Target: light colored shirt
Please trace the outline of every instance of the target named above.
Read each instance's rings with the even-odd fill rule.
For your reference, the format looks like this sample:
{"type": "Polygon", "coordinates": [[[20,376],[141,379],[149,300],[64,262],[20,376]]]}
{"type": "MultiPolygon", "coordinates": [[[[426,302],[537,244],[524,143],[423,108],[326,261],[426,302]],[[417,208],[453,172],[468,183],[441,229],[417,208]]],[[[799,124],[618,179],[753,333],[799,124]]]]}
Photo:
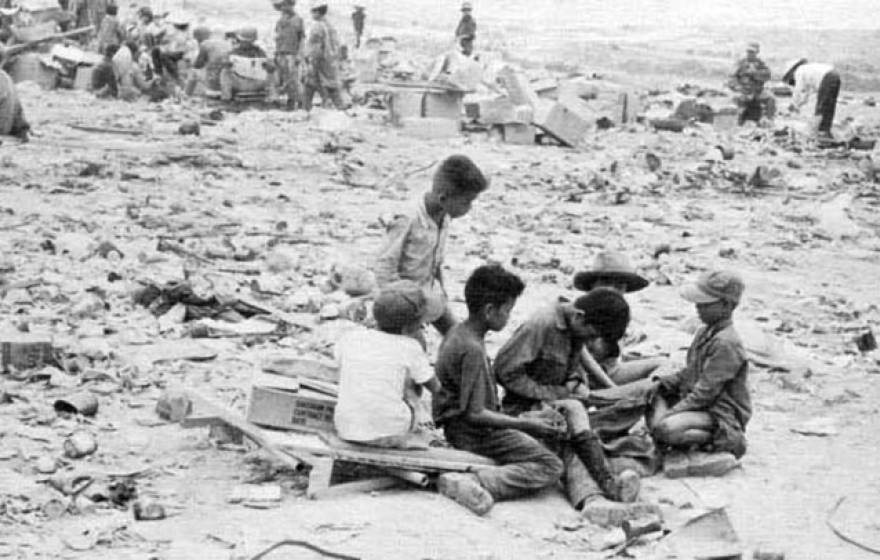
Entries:
{"type": "Polygon", "coordinates": [[[535,408],[541,403],[572,397],[572,391],[566,385],[570,382],[586,383],[586,375],[579,357],[584,344],[575,342],[567,323],[565,302],[559,301],[552,306],[541,309],[523,323],[499,351],[496,357],[494,369],[498,381],[506,390],[503,406],[506,413],[517,414],[535,408]]]}
{"type": "Polygon", "coordinates": [[[425,206],[424,197],[421,197],[417,205],[410,214],[397,216],[389,228],[386,242],[378,257],[374,270],[379,288],[399,280],[410,280],[418,284],[425,292],[427,304],[426,322],[432,322],[440,318],[446,309],[447,297],[443,286],[441,269],[445,255],[445,249],[448,235],[449,217],[444,215],[443,223],[439,225],[430,217],[425,206]]]}
{"type": "Polygon", "coordinates": [[[334,420],[338,436],[345,440],[363,442],[385,437],[406,434],[412,429],[413,413],[404,400],[404,390],[408,379],[417,384],[424,384],[432,378],[434,373],[420,344],[410,337],[363,329],[349,332],[337,343],[336,352],[340,368],[340,379],[338,400],[335,410],[334,420]]]}
{"type": "Polygon", "coordinates": [[[813,97],[818,93],[819,87],[825,75],[834,70],[832,65],[821,63],[804,63],[796,69],[794,74],[795,84],[795,88],[793,92],[792,104],[799,108],[803,106],[813,97]]]}

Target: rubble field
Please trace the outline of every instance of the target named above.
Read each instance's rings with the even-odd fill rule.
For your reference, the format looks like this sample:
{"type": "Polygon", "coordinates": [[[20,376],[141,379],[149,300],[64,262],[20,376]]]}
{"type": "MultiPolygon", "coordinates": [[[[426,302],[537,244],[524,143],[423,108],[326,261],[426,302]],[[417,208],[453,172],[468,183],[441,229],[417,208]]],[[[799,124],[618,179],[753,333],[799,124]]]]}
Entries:
{"type": "MultiPolygon", "coordinates": [[[[348,113],[261,110],[215,113],[200,101],[154,104],[101,100],[81,91],[44,91],[26,82],[18,88],[35,133],[27,145],[6,139],[0,147],[0,267],[4,373],[0,382],[0,558],[179,559],[249,559],[279,540],[292,539],[361,558],[605,558],[614,533],[580,520],[559,491],[498,505],[481,519],[434,492],[404,487],[318,500],[305,498],[307,476],[213,429],[181,427],[156,415],[156,404],[164,389],[188,386],[244,414],[252,375],[272,356],[332,357],[333,340],[368,314],[365,301],[344,291],[344,278],[369,265],[391,218],[427,189],[435,164],[450,153],[469,154],[491,177],[491,186],[466,217],[453,223],[447,252],[446,281],[456,309],[463,316],[463,283],[471,269],[491,259],[520,274],[528,285],[505,332],[489,335],[491,353],[533,309],[572,291],[571,278],[602,249],[622,250],[653,284],[629,298],[635,318],[626,352],[683,359],[695,325],[695,311],[678,296],[678,285],[709,267],[733,268],[743,273],[748,289],[735,321],[750,350],[754,416],[748,428],[749,448],[739,467],[722,477],[668,479],[662,473],[643,480],[643,498],[660,505],[667,526],[674,527],[701,511],[724,507],[746,553],[780,551],[788,558],[870,558],[872,554],[836,536],[828,522],[865,546],[878,548],[880,358],[872,335],[880,326],[877,279],[880,274],[880,197],[874,151],[817,148],[783,117],[768,127],[747,126],[727,131],[696,122],[677,134],[636,122],[591,132],[581,147],[507,145],[489,133],[472,130],[452,139],[418,140],[385,123],[385,112],[357,107],[348,113]],[[34,368],[17,368],[15,349],[51,338],[55,356],[34,368]],[[68,414],[55,401],[82,392],[96,396],[98,408],[93,416],[68,414]],[[272,321],[246,302],[283,311],[288,321],[272,321]],[[199,121],[200,136],[181,136],[179,126],[199,121]],[[167,287],[183,282],[192,289],[183,296],[167,287]],[[164,519],[147,520],[159,505],[164,519]]],[[[843,91],[837,119],[873,138],[880,126],[871,91],[843,91]]],[[[656,88],[656,75],[645,78],[616,69],[633,87],[656,88]]],[[[665,558],[649,542],[629,549],[635,558],[665,558]]],[[[291,549],[265,558],[319,558],[316,551],[291,549]]],[[[693,79],[666,75],[665,92],[693,79]]],[[[734,43],[735,33],[718,32],[717,42],[734,43]]],[[[706,45],[714,32],[700,30],[706,45]]]]}

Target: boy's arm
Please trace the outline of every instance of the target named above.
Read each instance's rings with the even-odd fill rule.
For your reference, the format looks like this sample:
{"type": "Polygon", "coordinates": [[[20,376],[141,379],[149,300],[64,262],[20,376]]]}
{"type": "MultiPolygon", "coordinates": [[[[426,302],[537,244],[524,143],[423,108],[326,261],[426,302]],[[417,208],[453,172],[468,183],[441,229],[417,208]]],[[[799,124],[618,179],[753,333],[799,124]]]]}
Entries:
{"type": "Polygon", "coordinates": [[[679,412],[704,410],[710,406],[722,391],[727,382],[735,377],[746,359],[741,348],[730,342],[719,340],[713,346],[706,356],[701,375],[692,390],[678,403],[670,409],[670,414],[679,412]]]}
{"type": "Polygon", "coordinates": [[[461,397],[465,404],[465,420],[471,425],[490,428],[503,429],[518,429],[542,437],[554,437],[560,434],[560,430],[544,419],[526,418],[517,418],[486,408],[487,397],[486,393],[487,387],[486,379],[489,374],[487,361],[485,355],[479,352],[471,351],[464,355],[461,362],[462,374],[462,386],[461,397]]]}
{"type": "Polygon", "coordinates": [[[571,390],[564,386],[548,385],[540,384],[528,375],[526,366],[538,358],[543,342],[543,338],[537,325],[531,324],[527,322],[519,327],[508,342],[504,346],[496,358],[494,369],[499,383],[509,392],[524,397],[544,401],[552,401],[571,397],[571,390]]]}
{"type": "Polygon", "coordinates": [[[399,265],[403,250],[410,228],[410,220],[404,216],[398,216],[389,227],[385,243],[376,260],[374,271],[378,285],[382,287],[401,279],[399,275],[399,265]]]}

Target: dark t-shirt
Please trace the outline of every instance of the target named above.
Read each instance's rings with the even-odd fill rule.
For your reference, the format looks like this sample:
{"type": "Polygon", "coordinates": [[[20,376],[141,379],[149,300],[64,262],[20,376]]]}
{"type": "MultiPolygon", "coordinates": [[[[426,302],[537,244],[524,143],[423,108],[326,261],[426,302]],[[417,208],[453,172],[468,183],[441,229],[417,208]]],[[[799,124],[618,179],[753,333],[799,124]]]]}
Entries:
{"type": "Polygon", "coordinates": [[[435,372],[443,388],[433,397],[433,414],[436,424],[448,428],[482,431],[489,429],[469,425],[464,418],[466,413],[474,413],[484,410],[499,411],[496,383],[482,338],[472,331],[466,323],[460,323],[449,331],[440,347],[435,372]]]}

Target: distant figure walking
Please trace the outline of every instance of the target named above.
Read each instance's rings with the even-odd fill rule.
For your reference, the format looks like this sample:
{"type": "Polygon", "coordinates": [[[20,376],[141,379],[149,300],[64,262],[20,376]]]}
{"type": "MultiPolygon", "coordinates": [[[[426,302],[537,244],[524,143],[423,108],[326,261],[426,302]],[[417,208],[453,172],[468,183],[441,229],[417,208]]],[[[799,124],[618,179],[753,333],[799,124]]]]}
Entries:
{"type": "Polygon", "coordinates": [[[364,27],[366,16],[365,11],[365,7],[361,5],[355,5],[354,10],[351,17],[352,17],[353,28],[355,36],[355,48],[360,48],[362,36],[364,32],[364,27]]]}
{"type": "Polygon", "coordinates": [[[472,6],[471,2],[467,1],[462,4],[462,16],[456,29],[455,34],[456,41],[461,47],[463,51],[472,52],[476,36],[477,25],[475,20],[472,15],[472,6]]]}

